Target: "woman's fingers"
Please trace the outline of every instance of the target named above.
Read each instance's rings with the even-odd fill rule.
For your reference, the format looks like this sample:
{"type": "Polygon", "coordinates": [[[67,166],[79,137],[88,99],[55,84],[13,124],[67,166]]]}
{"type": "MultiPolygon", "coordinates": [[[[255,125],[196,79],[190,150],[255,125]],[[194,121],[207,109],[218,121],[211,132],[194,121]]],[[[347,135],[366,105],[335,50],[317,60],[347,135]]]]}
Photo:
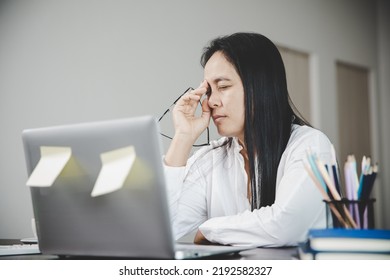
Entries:
{"type": "Polygon", "coordinates": [[[197,98],[198,102],[204,94],[205,95],[208,92],[209,86],[207,82],[208,81],[203,81],[199,86],[198,88],[188,91],[183,97],[188,96],[192,97],[197,96],[200,98],[198,100],[197,98]]]}
{"type": "Polygon", "coordinates": [[[175,134],[181,135],[182,138],[184,134],[185,136],[190,138],[193,143],[194,143],[201,133],[206,129],[209,124],[211,115],[210,108],[208,105],[207,98],[202,101],[203,96],[205,95],[208,89],[207,83],[203,82],[199,87],[186,93],[180,98],[176,104],[173,109],[173,120],[175,128],[175,134]],[[196,115],[197,108],[200,103],[202,112],[200,116],[196,115]]]}
{"type": "Polygon", "coordinates": [[[211,115],[211,109],[208,104],[208,99],[207,97],[202,101],[201,105],[202,109],[202,117],[210,119],[211,115]]]}
{"type": "Polygon", "coordinates": [[[208,85],[206,81],[203,81],[198,88],[189,91],[182,96],[176,104],[180,108],[177,108],[181,111],[185,111],[188,115],[188,113],[195,113],[197,107],[199,102],[201,102],[202,96],[203,96],[207,93],[208,89],[208,85]]]}
{"type": "Polygon", "coordinates": [[[201,96],[196,94],[190,93],[186,94],[185,94],[181,99],[186,102],[190,102],[192,101],[199,102],[199,101],[201,98],[201,96]]]}

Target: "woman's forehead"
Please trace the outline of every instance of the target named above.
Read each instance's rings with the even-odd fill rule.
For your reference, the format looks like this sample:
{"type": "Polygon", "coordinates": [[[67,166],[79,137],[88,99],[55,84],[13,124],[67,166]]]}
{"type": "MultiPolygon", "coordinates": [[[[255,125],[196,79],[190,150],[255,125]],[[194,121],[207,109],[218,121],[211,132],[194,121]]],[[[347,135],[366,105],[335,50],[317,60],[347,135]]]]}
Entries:
{"type": "Polygon", "coordinates": [[[216,83],[220,81],[231,80],[232,80],[238,77],[238,73],[236,72],[235,68],[226,58],[223,53],[219,51],[219,52],[214,53],[210,58],[206,64],[204,70],[204,78],[210,82],[216,83]]]}

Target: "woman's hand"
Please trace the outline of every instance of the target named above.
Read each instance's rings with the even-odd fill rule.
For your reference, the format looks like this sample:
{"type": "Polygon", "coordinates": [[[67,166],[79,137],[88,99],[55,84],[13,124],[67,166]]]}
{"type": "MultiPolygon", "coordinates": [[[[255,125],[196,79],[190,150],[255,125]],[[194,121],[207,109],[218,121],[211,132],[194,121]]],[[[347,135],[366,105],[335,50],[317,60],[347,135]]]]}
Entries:
{"type": "Polygon", "coordinates": [[[165,163],[169,166],[185,166],[191,151],[193,145],[202,133],[208,126],[210,122],[211,112],[210,108],[208,105],[208,100],[206,97],[202,102],[202,112],[200,116],[195,116],[197,106],[203,95],[205,95],[209,88],[207,81],[203,81],[199,87],[183,95],[176,103],[172,111],[175,133],[170,146],[165,157],[165,163]]]}
{"type": "Polygon", "coordinates": [[[206,239],[202,233],[198,230],[195,236],[194,241],[195,244],[206,245],[211,245],[214,243],[212,243],[206,239]]]}
{"type": "Polygon", "coordinates": [[[175,129],[175,136],[177,135],[182,138],[184,137],[188,139],[190,142],[194,143],[208,126],[210,122],[211,113],[208,105],[207,98],[204,99],[202,103],[202,112],[200,116],[195,115],[197,106],[203,95],[207,93],[209,86],[206,81],[203,81],[198,88],[190,91],[183,95],[176,103],[174,107],[172,112],[174,125],[175,129]]]}

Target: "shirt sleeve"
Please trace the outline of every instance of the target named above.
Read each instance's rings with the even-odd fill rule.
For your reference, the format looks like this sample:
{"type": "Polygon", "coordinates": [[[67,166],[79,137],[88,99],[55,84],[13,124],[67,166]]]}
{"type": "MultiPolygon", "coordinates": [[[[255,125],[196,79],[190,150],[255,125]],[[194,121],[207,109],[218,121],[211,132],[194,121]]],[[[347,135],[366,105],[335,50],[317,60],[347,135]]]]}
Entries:
{"type": "Polygon", "coordinates": [[[198,170],[192,162],[193,158],[192,158],[186,167],[171,167],[164,164],[165,173],[167,185],[167,192],[172,226],[175,240],[197,229],[206,219],[207,214],[206,199],[206,185],[203,178],[198,174],[198,170]]]}
{"type": "Polygon", "coordinates": [[[166,165],[164,161],[163,162],[164,170],[165,174],[167,191],[168,200],[168,204],[171,212],[171,219],[173,219],[176,212],[177,205],[180,197],[181,191],[181,186],[184,178],[185,168],[186,167],[173,167],[166,165]]]}
{"type": "Polygon", "coordinates": [[[263,207],[252,212],[248,211],[232,216],[218,217],[210,219],[201,225],[199,228],[202,233],[209,241],[222,244],[239,245],[251,245],[269,247],[295,245],[306,238],[307,229],[317,227],[325,227],[326,223],[325,206],[320,193],[307,173],[303,165],[303,159],[306,158],[306,151],[309,147],[314,152],[325,162],[329,162],[331,155],[331,145],[327,137],[320,132],[304,136],[289,145],[282,157],[281,163],[278,170],[278,184],[276,190],[275,202],[272,206],[263,207]]]}

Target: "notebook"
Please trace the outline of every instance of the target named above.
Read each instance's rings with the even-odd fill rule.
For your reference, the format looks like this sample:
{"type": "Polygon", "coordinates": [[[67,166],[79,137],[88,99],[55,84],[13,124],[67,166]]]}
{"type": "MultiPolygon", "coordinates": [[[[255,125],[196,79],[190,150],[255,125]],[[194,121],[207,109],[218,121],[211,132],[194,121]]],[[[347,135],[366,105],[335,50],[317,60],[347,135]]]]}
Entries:
{"type": "Polygon", "coordinates": [[[196,245],[192,244],[175,244],[173,237],[166,192],[166,184],[162,162],[162,148],[158,124],[152,115],[131,118],[23,130],[22,135],[27,171],[36,226],[39,248],[43,254],[67,256],[111,257],[145,259],[175,259],[196,258],[224,254],[231,254],[250,249],[249,247],[196,245]]]}

